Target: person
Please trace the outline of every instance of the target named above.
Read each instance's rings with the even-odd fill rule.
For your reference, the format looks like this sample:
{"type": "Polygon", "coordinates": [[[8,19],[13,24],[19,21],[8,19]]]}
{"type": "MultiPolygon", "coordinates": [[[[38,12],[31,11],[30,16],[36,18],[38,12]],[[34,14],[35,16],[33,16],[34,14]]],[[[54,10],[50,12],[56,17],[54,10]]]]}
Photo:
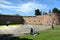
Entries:
{"type": "Polygon", "coordinates": [[[52,29],[54,29],[54,25],[52,23],[52,29]]]}
{"type": "Polygon", "coordinates": [[[54,28],[54,21],[50,21],[51,27],[53,30],[54,28]]]}
{"type": "Polygon", "coordinates": [[[9,25],[10,21],[5,22],[7,23],[7,27],[9,25]]]}

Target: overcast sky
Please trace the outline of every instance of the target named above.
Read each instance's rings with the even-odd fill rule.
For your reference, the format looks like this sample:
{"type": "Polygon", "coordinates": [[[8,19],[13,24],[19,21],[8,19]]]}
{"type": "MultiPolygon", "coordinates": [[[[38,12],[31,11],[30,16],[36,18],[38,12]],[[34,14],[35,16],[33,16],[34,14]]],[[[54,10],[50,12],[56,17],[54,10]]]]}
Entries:
{"type": "Polygon", "coordinates": [[[58,4],[60,4],[60,0],[0,0],[0,13],[5,14],[18,14],[24,16],[33,16],[35,12],[35,9],[39,9],[39,10],[48,12],[50,10],[55,7],[60,9],[60,5],[58,4]]]}

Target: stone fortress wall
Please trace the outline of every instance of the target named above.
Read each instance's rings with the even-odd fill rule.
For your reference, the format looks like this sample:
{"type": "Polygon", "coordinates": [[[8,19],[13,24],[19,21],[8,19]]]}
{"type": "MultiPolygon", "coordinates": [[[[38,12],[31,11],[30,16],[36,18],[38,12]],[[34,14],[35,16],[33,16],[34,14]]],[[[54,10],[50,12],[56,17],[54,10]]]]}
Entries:
{"type": "Polygon", "coordinates": [[[60,23],[59,19],[60,19],[60,16],[56,15],[56,13],[52,13],[49,15],[44,15],[40,16],[28,17],[24,17],[25,22],[30,24],[34,24],[47,25],[52,25],[53,22],[54,25],[58,24],[60,24],[59,21],[60,23]],[[59,17],[59,18],[58,18],[58,17],[59,17]]]}
{"type": "Polygon", "coordinates": [[[60,15],[58,15],[55,13],[51,13],[48,15],[49,14],[39,16],[35,16],[31,17],[33,16],[28,17],[27,15],[27,17],[15,16],[4,15],[0,15],[0,24],[6,24],[7,21],[10,21],[11,24],[21,24],[25,23],[30,24],[34,24],[47,25],[51,25],[52,23],[56,25],[56,24],[60,24],[60,15]]]}

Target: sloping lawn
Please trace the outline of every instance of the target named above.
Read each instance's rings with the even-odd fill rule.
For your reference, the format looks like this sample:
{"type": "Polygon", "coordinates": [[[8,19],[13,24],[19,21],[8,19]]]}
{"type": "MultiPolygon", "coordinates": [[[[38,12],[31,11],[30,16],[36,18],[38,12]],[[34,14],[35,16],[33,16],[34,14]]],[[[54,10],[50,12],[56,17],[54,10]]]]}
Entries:
{"type": "Polygon", "coordinates": [[[27,38],[33,40],[60,40],[60,26],[56,26],[55,29],[49,29],[37,32],[40,33],[36,36],[33,36],[29,34],[26,34],[19,37],[20,38],[27,38]]]}

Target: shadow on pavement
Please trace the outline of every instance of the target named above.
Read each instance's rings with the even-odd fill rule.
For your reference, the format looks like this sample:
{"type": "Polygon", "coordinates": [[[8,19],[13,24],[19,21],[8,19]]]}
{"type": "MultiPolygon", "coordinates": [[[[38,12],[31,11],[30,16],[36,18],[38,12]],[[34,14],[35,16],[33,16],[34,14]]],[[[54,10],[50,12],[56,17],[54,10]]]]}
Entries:
{"type": "Polygon", "coordinates": [[[25,38],[13,37],[12,37],[8,40],[33,40],[31,39],[25,38]]]}
{"type": "Polygon", "coordinates": [[[14,37],[13,34],[0,34],[0,40],[31,40],[33,39],[24,38],[14,37]]]}

